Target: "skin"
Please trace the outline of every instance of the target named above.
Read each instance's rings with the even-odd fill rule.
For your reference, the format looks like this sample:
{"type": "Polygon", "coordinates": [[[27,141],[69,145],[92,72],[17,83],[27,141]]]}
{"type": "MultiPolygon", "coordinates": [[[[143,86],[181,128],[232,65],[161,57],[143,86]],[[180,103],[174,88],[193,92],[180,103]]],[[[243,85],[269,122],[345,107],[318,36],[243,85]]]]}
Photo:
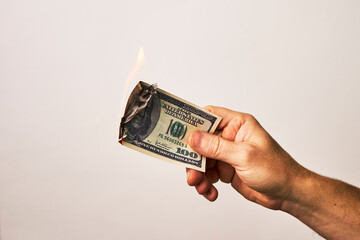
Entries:
{"type": "Polygon", "coordinates": [[[219,107],[207,106],[207,110],[223,118],[217,129],[222,134],[216,135],[198,131],[192,132],[189,137],[189,145],[197,152],[207,157],[207,168],[205,173],[190,169],[186,169],[188,185],[196,187],[197,192],[210,201],[215,201],[219,193],[213,184],[220,180],[225,183],[231,183],[232,187],[247,199],[270,209],[284,211],[294,216],[327,239],[360,239],[360,189],[338,180],[325,177],[315,173],[305,168],[298,163],[267,133],[253,116],[219,107]]]}

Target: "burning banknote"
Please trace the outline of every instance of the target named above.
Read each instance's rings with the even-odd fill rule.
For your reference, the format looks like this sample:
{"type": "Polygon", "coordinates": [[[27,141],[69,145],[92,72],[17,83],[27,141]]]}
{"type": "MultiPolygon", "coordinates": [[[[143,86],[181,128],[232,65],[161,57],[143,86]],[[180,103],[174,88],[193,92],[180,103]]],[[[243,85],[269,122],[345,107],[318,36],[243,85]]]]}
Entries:
{"type": "Polygon", "coordinates": [[[197,130],[213,133],[222,118],[214,114],[158,88],[156,84],[150,85],[143,82],[139,82],[131,93],[126,106],[124,115],[121,120],[119,135],[119,142],[123,145],[159,159],[177,164],[204,172],[206,161],[205,157],[193,151],[187,143],[188,136],[192,131],[197,130]]]}

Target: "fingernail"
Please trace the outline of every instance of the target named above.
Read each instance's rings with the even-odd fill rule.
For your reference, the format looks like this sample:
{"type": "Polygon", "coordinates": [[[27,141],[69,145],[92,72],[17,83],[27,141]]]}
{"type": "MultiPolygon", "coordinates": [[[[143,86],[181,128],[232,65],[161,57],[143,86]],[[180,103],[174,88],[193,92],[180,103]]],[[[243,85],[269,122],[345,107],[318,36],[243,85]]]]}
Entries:
{"type": "Polygon", "coordinates": [[[197,148],[195,147],[200,147],[201,145],[201,143],[203,135],[201,132],[197,131],[196,131],[192,133],[191,133],[189,141],[189,143],[191,146],[197,148]]]}
{"type": "Polygon", "coordinates": [[[191,174],[191,173],[192,172],[188,171],[185,173],[187,174],[187,178],[189,178],[191,174]]]}

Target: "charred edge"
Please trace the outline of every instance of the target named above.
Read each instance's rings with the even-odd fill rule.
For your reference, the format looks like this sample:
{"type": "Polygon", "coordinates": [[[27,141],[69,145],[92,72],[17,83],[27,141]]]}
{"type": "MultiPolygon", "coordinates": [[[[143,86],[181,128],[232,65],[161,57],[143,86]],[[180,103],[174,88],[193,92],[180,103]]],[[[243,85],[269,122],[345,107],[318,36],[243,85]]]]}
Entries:
{"type": "Polygon", "coordinates": [[[125,125],[127,123],[131,121],[141,110],[145,108],[151,99],[154,94],[156,94],[157,84],[153,84],[149,87],[147,89],[143,89],[142,86],[141,82],[139,82],[134,89],[131,94],[129,98],[127,103],[126,108],[124,115],[121,119],[120,127],[119,132],[119,137],[118,142],[122,145],[122,141],[126,138],[125,125]]]}

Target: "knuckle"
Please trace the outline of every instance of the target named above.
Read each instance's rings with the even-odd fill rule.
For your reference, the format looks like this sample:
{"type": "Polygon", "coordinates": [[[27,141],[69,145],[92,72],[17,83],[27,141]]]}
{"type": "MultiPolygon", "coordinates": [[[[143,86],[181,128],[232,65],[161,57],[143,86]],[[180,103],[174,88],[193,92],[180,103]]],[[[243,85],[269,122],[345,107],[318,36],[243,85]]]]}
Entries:
{"type": "Polygon", "coordinates": [[[225,183],[229,183],[232,182],[235,172],[234,168],[229,164],[224,162],[220,162],[219,165],[218,171],[219,175],[221,181],[225,183]]]}
{"type": "Polygon", "coordinates": [[[197,191],[200,195],[202,195],[206,193],[207,193],[207,192],[209,188],[208,184],[202,184],[200,185],[199,185],[195,187],[197,191]]]}
{"type": "Polygon", "coordinates": [[[214,108],[214,106],[212,105],[208,105],[203,108],[210,112],[213,112],[214,108]]]}
{"type": "Polygon", "coordinates": [[[212,183],[212,184],[217,182],[219,179],[219,175],[217,170],[212,169],[208,169],[206,173],[205,174],[206,178],[209,179],[210,183],[212,183]]]}
{"type": "Polygon", "coordinates": [[[231,183],[235,172],[233,171],[235,170],[231,170],[232,172],[226,174],[222,174],[221,179],[222,182],[227,183],[231,183]]]}
{"type": "Polygon", "coordinates": [[[199,182],[199,180],[195,178],[188,178],[187,181],[188,185],[191,186],[196,186],[199,182]]]}
{"type": "Polygon", "coordinates": [[[209,151],[214,158],[217,158],[220,154],[223,149],[223,143],[220,138],[221,137],[217,136],[213,138],[208,147],[209,147],[209,151]]]}
{"type": "Polygon", "coordinates": [[[248,121],[255,125],[260,125],[258,121],[255,116],[254,116],[250,114],[249,113],[248,121]]]}
{"type": "Polygon", "coordinates": [[[232,178],[231,178],[227,176],[221,176],[220,180],[224,183],[231,183],[232,178]]]}
{"type": "Polygon", "coordinates": [[[246,113],[246,115],[247,119],[252,121],[256,119],[255,118],[252,114],[246,113]]]}
{"type": "Polygon", "coordinates": [[[247,145],[247,147],[243,149],[243,159],[248,162],[249,161],[252,159],[256,156],[256,147],[253,145],[247,145]]]}
{"type": "Polygon", "coordinates": [[[201,177],[200,177],[196,174],[194,174],[191,172],[188,173],[187,182],[189,186],[194,186],[200,183],[201,179],[201,177]]]}
{"type": "Polygon", "coordinates": [[[194,181],[193,180],[188,178],[187,180],[187,184],[190,186],[194,186],[194,181]]]}

